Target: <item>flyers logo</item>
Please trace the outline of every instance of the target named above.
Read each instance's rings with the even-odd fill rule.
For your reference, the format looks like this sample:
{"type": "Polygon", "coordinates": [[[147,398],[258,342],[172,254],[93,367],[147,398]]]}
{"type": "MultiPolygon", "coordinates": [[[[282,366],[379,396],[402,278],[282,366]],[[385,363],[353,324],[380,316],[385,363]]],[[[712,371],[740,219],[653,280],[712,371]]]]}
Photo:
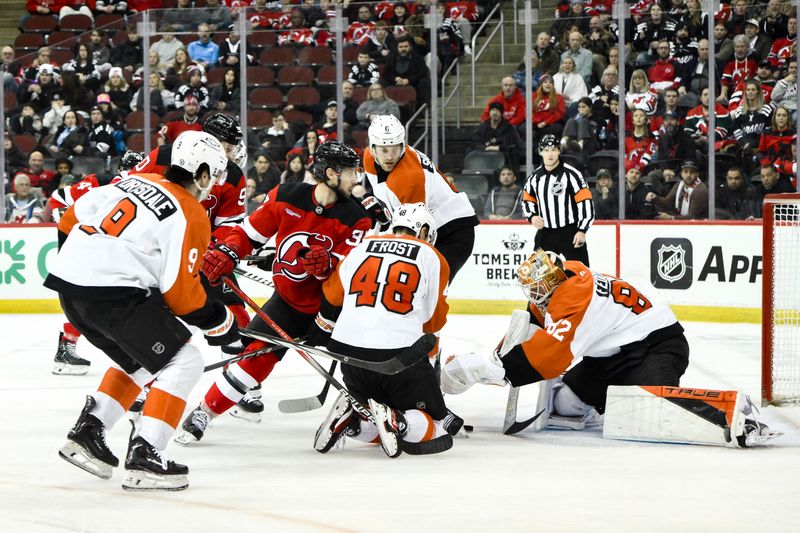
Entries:
{"type": "Polygon", "coordinates": [[[273,268],[274,275],[283,275],[295,282],[299,282],[309,277],[299,262],[299,256],[301,252],[313,245],[317,245],[322,247],[329,251],[333,249],[333,240],[328,236],[314,233],[300,232],[296,232],[285,238],[276,249],[276,257],[273,268]]]}

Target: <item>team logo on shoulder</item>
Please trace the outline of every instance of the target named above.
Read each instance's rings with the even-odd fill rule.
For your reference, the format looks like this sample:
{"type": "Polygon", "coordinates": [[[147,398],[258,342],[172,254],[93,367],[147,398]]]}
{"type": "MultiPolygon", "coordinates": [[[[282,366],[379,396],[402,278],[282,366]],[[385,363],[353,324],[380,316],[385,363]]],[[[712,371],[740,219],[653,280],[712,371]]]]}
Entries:
{"type": "Polygon", "coordinates": [[[655,288],[676,289],[688,289],[692,283],[692,246],[690,241],[686,239],[669,239],[663,238],[654,240],[651,244],[651,282],[655,288]]]}
{"type": "Polygon", "coordinates": [[[518,251],[523,249],[527,243],[525,240],[521,240],[519,235],[515,233],[512,233],[507,240],[501,240],[504,246],[507,250],[514,251],[518,251]]]}
{"type": "Polygon", "coordinates": [[[209,214],[218,206],[219,200],[217,196],[209,192],[209,195],[205,198],[201,204],[206,210],[209,214]]]}
{"type": "Polygon", "coordinates": [[[161,342],[157,342],[152,346],[152,350],[155,354],[160,355],[165,351],[165,347],[161,342]]]}
{"type": "Polygon", "coordinates": [[[315,233],[301,232],[296,232],[283,239],[276,250],[276,257],[273,268],[275,275],[283,275],[292,281],[299,282],[305,280],[309,276],[302,267],[299,262],[299,256],[302,251],[314,245],[320,246],[329,251],[333,250],[333,242],[330,236],[315,233]]]}

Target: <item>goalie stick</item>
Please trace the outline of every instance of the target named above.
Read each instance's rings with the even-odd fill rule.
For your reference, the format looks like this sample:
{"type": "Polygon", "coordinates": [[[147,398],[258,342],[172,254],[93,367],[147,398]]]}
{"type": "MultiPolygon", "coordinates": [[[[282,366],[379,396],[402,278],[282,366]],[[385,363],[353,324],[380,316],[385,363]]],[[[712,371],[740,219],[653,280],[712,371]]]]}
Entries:
{"type": "MultiPolygon", "coordinates": [[[[279,410],[284,413],[295,413],[315,410],[323,406],[330,386],[330,382],[326,381],[321,391],[318,395],[304,398],[290,399],[286,399],[279,401],[278,406],[279,410]]],[[[334,359],[327,373],[333,375],[335,371],[338,362],[334,359]]]]}
{"type": "Polygon", "coordinates": [[[532,417],[526,420],[520,421],[516,420],[519,394],[519,387],[510,386],[505,414],[503,432],[506,435],[513,435],[525,429],[533,423],[544,413],[544,409],[541,410],[532,417]]]}

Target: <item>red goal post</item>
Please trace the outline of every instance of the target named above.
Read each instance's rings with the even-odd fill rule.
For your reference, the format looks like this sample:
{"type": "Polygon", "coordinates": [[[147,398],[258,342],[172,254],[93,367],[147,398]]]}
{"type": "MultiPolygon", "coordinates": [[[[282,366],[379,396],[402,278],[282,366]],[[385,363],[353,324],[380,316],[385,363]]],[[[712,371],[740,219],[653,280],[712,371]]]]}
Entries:
{"type": "Polygon", "coordinates": [[[800,194],[792,194],[766,195],[763,205],[763,255],[762,300],[762,405],[800,402],[800,194]]]}

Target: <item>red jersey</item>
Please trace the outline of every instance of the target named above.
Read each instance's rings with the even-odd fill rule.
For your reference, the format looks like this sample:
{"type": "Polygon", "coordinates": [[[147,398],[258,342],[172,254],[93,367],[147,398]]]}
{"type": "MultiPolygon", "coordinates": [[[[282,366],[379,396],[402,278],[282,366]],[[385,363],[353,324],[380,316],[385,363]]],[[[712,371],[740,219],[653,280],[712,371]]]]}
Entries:
{"type": "MultiPolygon", "coordinates": [[[[234,163],[228,160],[226,181],[222,185],[214,184],[208,196],[201,204],[206,211],[212,227],[212,235],[217,239],[223,238],[232,228],[244,220],[246,196],[245,186],[246,180],[241,169],[234,163]]],[[[172,145],[162,145],[155,149],[141,162],[133,169],[138,173],[155,173],[163,175],[164,171],[168,168],[171,158],[171,151],[172,145]]]]}
{"type": "Polygon", "coordinates": [[[275,289],[288,305],[302,313],[310,314],[319,312],[323,281],[306,273],[298,261],[298,252],[313,245],[320,245],[330,251],[334,268],[363,238],[371,228],[372,224],[364,209],[354,199],[340,200],[330,206],[323,206],[317,203],[314,197],[315,185],[300,183],[284,183],[271,190],[262,204],[239,225],[233,228],[223,240],[243,257],[251,253],[254,247],[262,247],[275,235],[276,257],[273,264],[273,278],[275,289]]]}
{"type": "Polygon", "coordinates": [[[164,136],[165,142],[171,145],[180,134],[186,131],[203,131],[198,117],[193,123],[187,123],[184,119],[168,122],[166,125],[167,130],[164,136]]]}
{"type": "Polygon", "coordinates": [[[445,3],[445,12],[449,18],[455,19],[464,18],[474,23],[478,17],[477,3],[473,0],[460,0],[458,1],[449,1],[445,3]]]}
{"type": "Polygon", "coordinates": [[[525,121],[525,97],[519,89],[517,88],[510,99],[506,99],[502,91],[487,102],[487,104],[480,118],[480,122],[486,122],[489,118],[489,105],[493,102],[500,102],[503,106],[503,118],[512,125],[518,126],[525,121]]]}
{"type": "Polygon", "coordinates": [[[47,205],[51,212],[54,221],[59,222],[62,213],[69,207],[74,204],[76,200],[93,188],[98,187],[99,183],[95,174],[89,174],[86,177],[70,186],[54,191],[48,200],[47,205]]]}
{"type": "Polygon", "coordinates": [[[346,42],[358,46],[365,46],[369,40],[375,28],[375,22],[370,22],[364,23],[356,20],[355,22],[351,23],[346,34],[345,39],[346,42]]]}

